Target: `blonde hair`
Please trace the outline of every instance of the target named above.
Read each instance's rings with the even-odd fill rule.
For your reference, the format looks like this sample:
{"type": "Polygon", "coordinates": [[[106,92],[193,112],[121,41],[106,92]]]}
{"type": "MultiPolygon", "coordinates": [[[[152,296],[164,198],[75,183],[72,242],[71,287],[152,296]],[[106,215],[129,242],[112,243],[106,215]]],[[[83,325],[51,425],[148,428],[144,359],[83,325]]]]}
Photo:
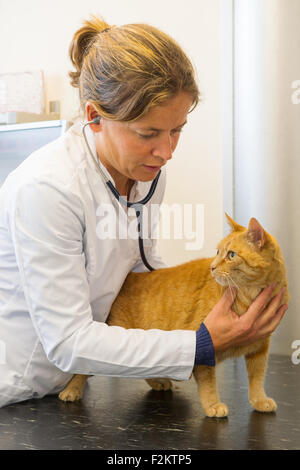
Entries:
{"type": "Polygon", "coordinates": [[[195,74],[192,64],[180,46],[167,34],[147,24],[129,24],[117,27],[111,26],[102,19],[92,15],[92,19],[84,22],[83,27],[76,31],[69,48],[69,54],[76,71],[69,72],[72,86],[79,88],[80,105],[83,111],[87,101],[91,102],[99,115],[111,120],[126,121],[133,121],[145,114],[153,106],[161,104],[181,91],[190,93],[192,101],[192,111],[201,99],[195,79],[195,74]]]}

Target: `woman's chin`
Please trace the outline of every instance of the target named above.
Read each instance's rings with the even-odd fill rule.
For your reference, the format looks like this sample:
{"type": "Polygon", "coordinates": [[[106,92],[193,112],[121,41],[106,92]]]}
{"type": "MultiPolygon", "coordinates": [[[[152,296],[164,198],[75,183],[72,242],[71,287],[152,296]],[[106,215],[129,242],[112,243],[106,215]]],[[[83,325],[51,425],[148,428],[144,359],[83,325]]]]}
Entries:
{"type": "Polygon", "coordinates": [[[159,171],[159,169],[154,171],[150,171],[146,168],[144,168],[137,172],[132,179],[143,182],[153,181],[154,179],[157,175],[159,171]]]}

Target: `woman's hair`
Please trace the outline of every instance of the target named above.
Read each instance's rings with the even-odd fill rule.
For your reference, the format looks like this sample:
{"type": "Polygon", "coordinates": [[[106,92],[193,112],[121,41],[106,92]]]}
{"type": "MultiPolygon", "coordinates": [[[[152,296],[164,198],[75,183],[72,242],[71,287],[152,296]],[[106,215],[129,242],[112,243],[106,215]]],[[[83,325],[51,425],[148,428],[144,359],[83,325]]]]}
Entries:
{"type": "Polygon", "coordinates": [[[84,26],[75,33],[69,49],[70,58],[77,71],[69,72],[72,86],[79,88],[80,105],[84,111],[86,101],[91,102],[99,115],[111,120],[126,121],[133,121],[141,117],[153,106],[161,104],[181,91],[190,93],[192,101],[192,111],[200,101],[200,94],[196,83],[194,70],[190,61],[179,45],[169,36],[156,28],[146,24],[129,24],[117,27],[111,26],[102,19],[92,15],[92,19],[84,22],[84,26]]]}

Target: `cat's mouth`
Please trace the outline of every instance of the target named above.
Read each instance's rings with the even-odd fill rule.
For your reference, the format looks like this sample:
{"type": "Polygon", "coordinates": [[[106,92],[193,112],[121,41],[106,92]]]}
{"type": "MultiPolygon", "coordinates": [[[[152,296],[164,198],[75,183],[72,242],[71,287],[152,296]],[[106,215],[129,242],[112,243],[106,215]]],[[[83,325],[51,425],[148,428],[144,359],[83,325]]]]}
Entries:
{"type": "Polygon", "coordinates": [[[232,284],[228,278],[228,277],[223,275],[219,275],[215,273],[212,273],[212,275],[216,282],[221,285],[226,287],[230,287],[232,284]]]}
{"type": "Polygon", "coordinates": [[[229,283],[227,279],[225,278],[221,278],[215,277],[216,282],[223,286],[227,286],[228,288],[229,284],[229,283]]]}

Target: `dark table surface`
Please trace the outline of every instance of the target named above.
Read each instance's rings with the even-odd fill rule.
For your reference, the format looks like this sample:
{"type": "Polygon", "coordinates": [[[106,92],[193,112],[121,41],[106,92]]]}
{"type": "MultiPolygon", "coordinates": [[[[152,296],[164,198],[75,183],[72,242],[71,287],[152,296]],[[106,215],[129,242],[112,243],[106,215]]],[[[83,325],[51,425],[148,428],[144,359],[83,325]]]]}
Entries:
{"type": "Polygon", "coordinates": [[[205,417],[198,399],[195,379],[185,382],[173,382],[173,391],[153,392],[144,380],[100,377],[89,378],[83,399],[75,403],[63,403],[54,396],[30,400],[0,409],[0,449],[78,450],[82,449],[129,450],[153,449],[186,450],[217,449],[283,449],[291,450],[300,449],[300,365],[293,365],[290,357],[272,355],[269,360],[268,370],[265,382],[267,394],[277,401],[278,407],[277,413],[265,414],[253,411],[248,401],[247,377],[243,358],[229,360],[218,366],[217,374],[221,401],[225,402],[229,408],[229,417],[215,419],[205,417]]]}

